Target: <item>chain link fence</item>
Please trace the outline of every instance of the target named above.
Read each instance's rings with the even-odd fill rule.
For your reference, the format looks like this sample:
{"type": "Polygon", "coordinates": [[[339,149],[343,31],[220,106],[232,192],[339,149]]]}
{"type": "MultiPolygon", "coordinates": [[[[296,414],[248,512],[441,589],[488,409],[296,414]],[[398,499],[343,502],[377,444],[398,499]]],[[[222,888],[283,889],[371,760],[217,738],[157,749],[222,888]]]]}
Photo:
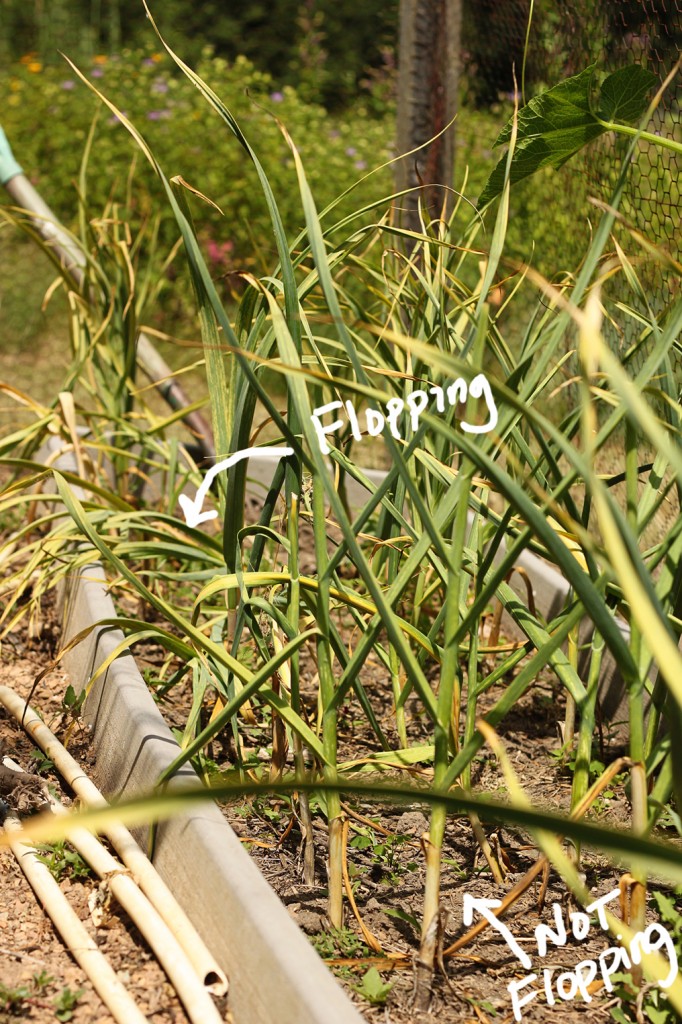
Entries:
{"type": "MultiPolygon", "coordinates": [[[[608,73],[633,62],[647,66],[662,83],[682,53],[682,0],[559,0],[555,3],[535,2],[524,68],[524,55],[530,0],[471,0],[466,4],[463,37],[463,76],[466,87],[465,103],[483,107],[514,96],[514,69],[519,89],[524,85],[525,99],[596,62],[599,72],[608,73]]],[[[619,210],[626,223],[654,243],[671,261],[680,262],[682,255],[682,219],[680,215],[680,160],[673,151],[640,143],[619,210]]],[[[648,308],[660,315],[679,294],[680,276],[671,264],[636,245],[623,225],[614,234],[630,258],[642,287],[636,298],[628,287],[627,302],[635,311],[634,317],[622,310],[607,327],[611,342],[636,371],[646,354],[646,331],[637,314],[647,317],[648,308]]],[[[559,172],[556,194],[571,197],[575,219],[596,221],[596,211],[588,196],[608,203],[630,141],[605,135],[559,172]]],[[[682,76],[680,72],[666,89],[647,130],[682,142],[681,88],[682,76]]],[[[620,273],[607,284],[607,295],[617,303],[626,293],[620,273]]]]}

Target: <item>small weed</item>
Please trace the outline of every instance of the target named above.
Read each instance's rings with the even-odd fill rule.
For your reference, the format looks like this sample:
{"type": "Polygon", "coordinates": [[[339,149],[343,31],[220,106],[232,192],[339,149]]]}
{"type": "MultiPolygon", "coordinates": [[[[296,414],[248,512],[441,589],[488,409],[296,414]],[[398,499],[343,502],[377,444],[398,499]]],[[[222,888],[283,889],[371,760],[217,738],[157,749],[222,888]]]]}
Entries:
{"type": "Polygon", "coordinates": [[[35,774],[41,775],[51,771],[54,767],[53,761],[38,748],[34,748],[31,755],[32,769],[35,774]]]}
{"type": "Polygon", "coordinates": [[[394,835],[378,838],[373,829],[368,827],[363,829],[351,840],[349,845],[354,848],[371,852],[372,863],[380,867],[384,873],[384,881],[391,883],[396,882],[406,870],[414,870],[416,864],[403,865],[398,860],[400,849],[409,839],[404,836],[394,835]]]}
{"type": "Polygon", "coordinates": [[[472,1007],[476,1011],[482,1011],[486,1014],[494,1017],[498,1016],[498,1012],[489,1000],[479,1000],[465,995],[464,998],[472,1007]]]}
{"type": "Polygon", "coordinates": [[[370,951],[363,941],[351,930],[347,928],[333,929],[328,932],[321,932],[311,938],[312,944],[320,956],[324,959],[329,959],[339,956],[346,958],[362,958],[369,955],[370,951]]]}
{"type": "Polygon", "coordinates": [[[289,807],[281,800],[273,800],[266,797],[265,798],[257,797],[252,804],[252,813],[256,815],[265,821],[275,825],[279,824],[287,813],[289,807]]]}
{"type": "Polygon", "coordinates": [[[73,1016],[73,1011],[80,998],[83,994],[84,990],[80,989],[74,992],[65,986],[61,991],[53,1000],[53,1005],[55,1009],[55,1015],[58,1020],[63,1022],[67,1022],[71,1020],[73,1016]]]}
{"type": "Polygon", "coordinates": [[[32,980],[32,984],[35,992],[41,994],[51,985],[53,984],[55,979],[45,971],[41,971],[34,974],[32,980]]]}
{"type": "Polygon", "coordinates": [[[72,685],[68,685],[62,700],[62,711],[65,716],[77,721],[80,717],[83,705],[87,695],[85,689],[78,695],[72,685]]]}
{"type": "Polygon", "coordinates": [[[657,823],[659,828],[666,829],[674,829],[681,838],[682,836],[682,820],[679,814],[668,804],[659,818],[657,823]]]}
{"type": "Polygon", "coordinates": [[[4,985],[0,982],[0,1010],[4,1010],[10,1015],[24,1015],[29,1005],[39,1006],[46,1009],[53,1008],[56,1019],[63,1022],[69,1022],[73,1017],[73,1011],[84,990],[80,989],[74,992],[69,987],[65,987],[52,999],[51,1003],[39,1003],[35,997],[44,996],[48,988],[54,984],[55,979],[44,970],[34,974],[30,986],[22,985],[11,988],[4,985]]]}
{"type": "MultiPolygon", "coordinates": [[[[619,1001],[619,1005],[610,1008],[611,1018],[619,1024],[632,1024],[636,1021],[647,1020],[654,1024],[676,1024],[679,1020],[679,1016],[664,992],[655,986],[647,986],[642,992],[634,985],[630,974],[618,974],[613,977],[615,984],[614,995],[619,1001]]],[[[673,941],[678,962],[682,957],[682,916],[670,896],[665,893],[656,891],[651,894],[657,906],[661,923],[667,930],[673,941]]],[[[678,900],[682,894],[682,887],[678,887],[674,892],[678,900]]]]}
{"type": "Polygon", "coordinates": [[[19,1010],[25,1001],[31,996],[31,992],[27,987],[23,985],[12,988],[4,985],[0,981],[0,1008],[13,1013],[19,1010]]]}
{"type": "Polygon", "coordinates": [[[384,983],[381,976],[376,968],[370,968],[363,977],[362,982],[358,985],[354,986],[356,992],[373,1005],[383,1005],[387,999],[392,987],[392,983],[384,983]]]}
{"type": "MultiPolygon", "coordinates": [[[[220,775],[221,770],[218,764],[201,749],[190,759],[190,763],[199,776],[208,783],[213,776],[220,775]]],[[[175,728],[171,729],[177,742],[182,747],[185,743],[185,735],[183,730],[175,728]]]]}
{"type": "Polygon", "coordinates": [[[468,878],[469,874],[468,870],[461,865],[458,861],[450,858],[443,857],[442,864],[453,868],[455,876],[459,879],[464,879],[468,878]]]}
{"type": "Polygon", "coordinates": [[[93,877],[90,868],[78,853],[62,842],[53,844],[38,844],[37,849],[41,851],[38,855],[39,859],[45,864],[54,878],[59,881],[67,877],[77,880],[93,877]]]}
{"type": "Polygon", "coordinates": [[[414,930],[416,934],[419,934],[420,928],[420,922],[415,916],[399,908],[383,908],[383,913],[388,916],[402,921],[409,924],[414,930]]]}

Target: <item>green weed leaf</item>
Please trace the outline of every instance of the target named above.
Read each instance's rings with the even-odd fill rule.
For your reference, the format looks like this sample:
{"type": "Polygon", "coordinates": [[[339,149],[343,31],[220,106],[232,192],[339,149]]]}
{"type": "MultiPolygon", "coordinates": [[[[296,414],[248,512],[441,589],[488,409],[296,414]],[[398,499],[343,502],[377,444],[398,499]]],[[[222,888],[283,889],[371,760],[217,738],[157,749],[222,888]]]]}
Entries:
{"type": "MultiPolygon", "coordinates": [[[[590,89],[595,65],[591,65],[578,75],[568,79],[531,100],[518,114],[517,141],[511,164],[510,179],[512,184],[532,174],[546,165],[558,168],[588,142],[599,136],[605,130],[592,112],[590,104],[590,89]]],[[[478,201],[479,208],[485,205],[503,190],[507,158],[503,158],[494,169],[478,201]]],[[[509,121],[498,137],[495,146],[510,142],[513,120],[509,121]]]]}
{"type": "Polygon", "coordinates": [[[623,1011],[619,1008],[613,1007],[610,1012],[613,1020],[618,1024],[632,1024],[630,1018],[626,1017],[623,1011]]]}
{"type": "Polygon", "coordinates": [[[398,908],[384,908],[383,912],[388,916],[410,924],[418,934],[420,929],[420,923],[415,916],[398,908]]]}
{"type": "MultiPolygon", "coordinates": [[[[567,79],[531,100],[518,114],[518,142],[548,135],[550,142],[555,134],[560,134],[569,130],[580,130],[587,124],[593,125],[596,120],[590,107],[590,89],[596,65],[592,64],[578,75],[567,79]]],[[[510,142],[513,120],[511,118],[496,140],[495,147],[510,142]]]]}
{"type": "Polygon", "coordinates": [[[356,991],[364,998],[373,1005],[380,1005],[385,1002],[392,987],[391,983],[384,983],[381,976],[376,968],[370,968],[365,974],[360,985],[356,986],[356,991]]]}
{"type": "Polygon", "coordinates": [[[55,1017],[62,1022],[69,1022],[74,1016],[73,1011],[84,992],[83,988],[73,992],[66,986],[53,1001],[55,1012],[55,1017]]]}

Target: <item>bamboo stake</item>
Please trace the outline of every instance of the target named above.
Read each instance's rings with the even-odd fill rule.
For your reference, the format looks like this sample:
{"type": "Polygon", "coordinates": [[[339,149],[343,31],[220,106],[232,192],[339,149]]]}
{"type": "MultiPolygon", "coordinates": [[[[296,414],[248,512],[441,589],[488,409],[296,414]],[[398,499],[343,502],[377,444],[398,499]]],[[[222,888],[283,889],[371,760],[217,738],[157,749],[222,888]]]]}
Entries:
{"type": "MultiPolygon", "coordinates": [[[[113,824],[104,832],[125,865],[134,875],[143,891],[165,922],[190,959],[195,970],[208,991],[217,996],[224,996],[228,990],[227,978],[168,887],[128,830],[123,825],[113,824]]],[[[75,793],[89,806],[108,806],[105,798],[79,765],[36,714],[10,687],[0,686],[0,702],[23,726],[32,738],[52,761],[59,772],[75,793]]]]}
{"type": "MultiPolygon", "coordinates": [[[[86,974],[105,1005],[119,1024],[147,1024],[147,1020],[130,994],[124,987],[111,966],[88,933],[45,864],[39,860],[33,847],[18,841],[10,840],[10,846],[21,868],[43,907],[74,958],[86,974]]],[[[4,830],[9,834],[22,828],[17,818],[9,817],[4,822],[4,830]]]]}

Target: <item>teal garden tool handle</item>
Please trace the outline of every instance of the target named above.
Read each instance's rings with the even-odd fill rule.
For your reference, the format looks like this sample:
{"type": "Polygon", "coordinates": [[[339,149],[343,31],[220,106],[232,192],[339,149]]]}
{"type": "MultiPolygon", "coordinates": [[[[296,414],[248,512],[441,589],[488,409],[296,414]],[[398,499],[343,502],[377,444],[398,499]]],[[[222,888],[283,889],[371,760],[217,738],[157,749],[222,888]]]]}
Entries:
{"type": "Polygon", "coordinates": [[[23,170],[14,157],[8,140],[1,126],[0,127],[0,185],[4,185],[12,178],[18,175],[23,174],[23,170]]]}

